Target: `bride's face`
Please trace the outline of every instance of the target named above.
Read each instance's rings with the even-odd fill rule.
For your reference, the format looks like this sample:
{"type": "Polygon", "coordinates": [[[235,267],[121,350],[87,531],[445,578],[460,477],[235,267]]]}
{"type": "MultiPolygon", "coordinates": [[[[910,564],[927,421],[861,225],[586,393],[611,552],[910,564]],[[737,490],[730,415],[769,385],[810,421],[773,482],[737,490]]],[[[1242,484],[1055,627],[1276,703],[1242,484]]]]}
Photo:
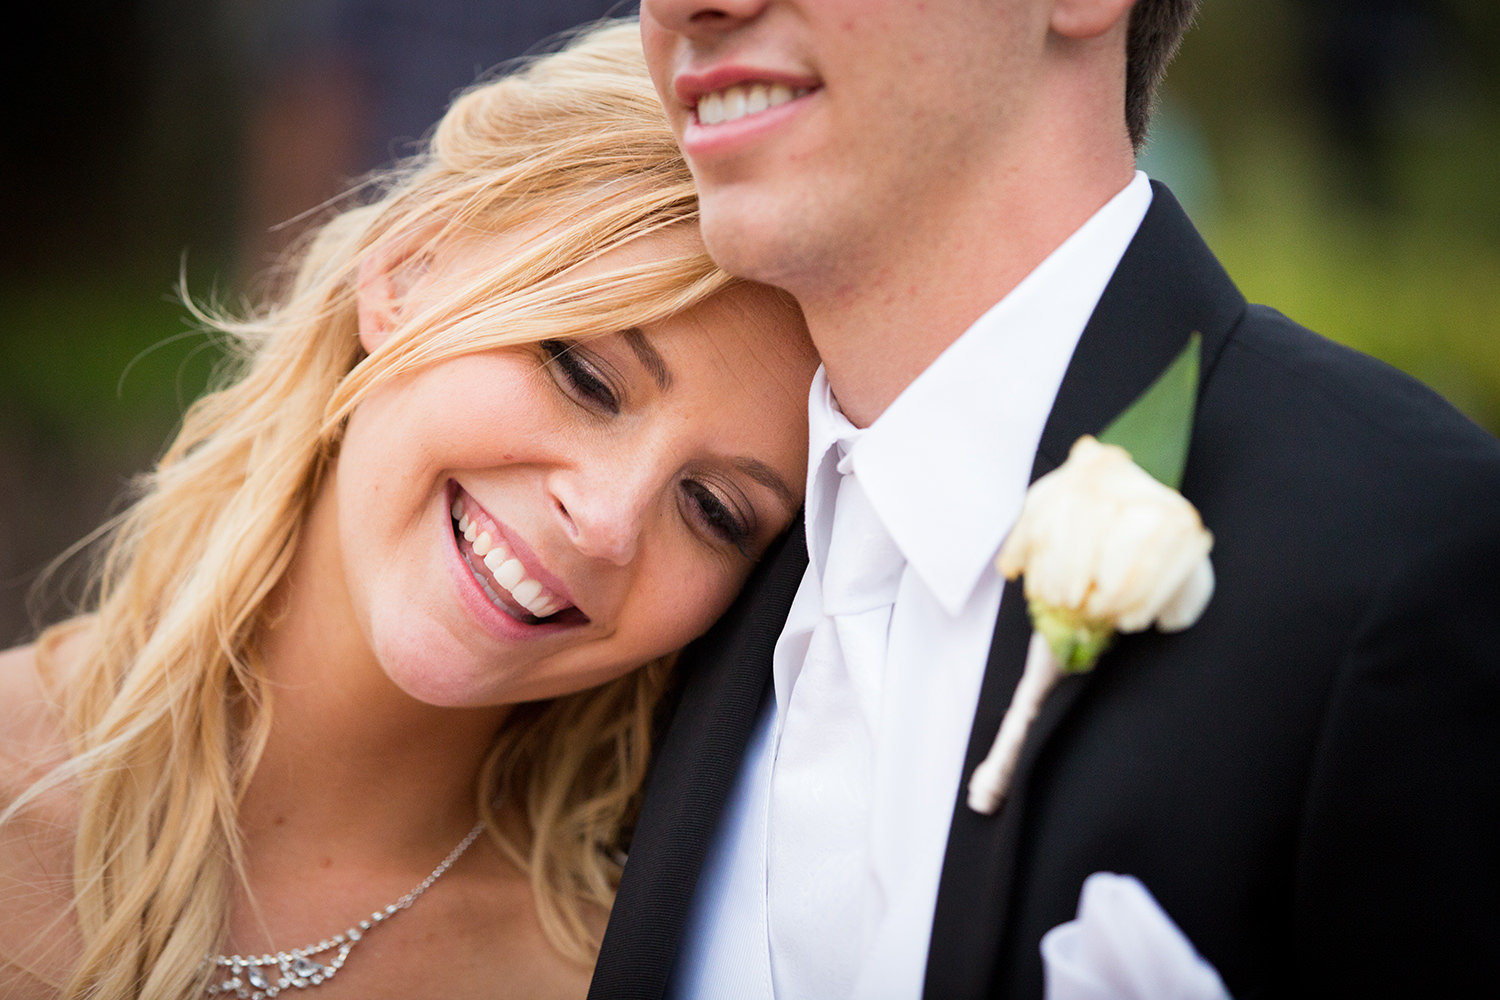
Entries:
{"type": "MultiPolygon", "coordinates": [[[[703,632],[730,604],[757,558],[796,514],[806,477],[806,392],[817,362],[798,313],[774,293],[759,286],[737,286],[667,320],[579,342],[553,342],[455,357],[387,384],[360,403],[349,420],[332,483],[342,571],[355,622],[384,672],[408,695],[446,707],[495,705],[559,695],[602,683],[677,648],[703,632]]],[[[453,274],[494,265],[506,248],[496,245],[438,257],[404,296],[411,303],[453,274]]],[[[645,239],[589,265],[599,272],[655,252],[676,235],[645,239]]],[[[379,342],[371,311],[362,307],[362,339],[379,342]]]]}

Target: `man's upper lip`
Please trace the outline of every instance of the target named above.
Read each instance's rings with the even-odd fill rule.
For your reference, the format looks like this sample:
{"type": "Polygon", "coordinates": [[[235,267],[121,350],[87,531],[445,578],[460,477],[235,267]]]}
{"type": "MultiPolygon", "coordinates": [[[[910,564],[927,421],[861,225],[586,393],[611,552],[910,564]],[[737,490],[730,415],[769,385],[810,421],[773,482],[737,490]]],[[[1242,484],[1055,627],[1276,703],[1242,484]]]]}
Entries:
{"type": "Polygon", "coordinates": [[[727,64],[693,72],[679,72],[673,79],[673,95],[686,107],[695,107],[702,96],[740,84],[766,83],[771,84],[779,83],[795,89],[800,88],[814,89],[822,84],[818,78],[809,74],[754,67],[740,64],[727,64]]]}

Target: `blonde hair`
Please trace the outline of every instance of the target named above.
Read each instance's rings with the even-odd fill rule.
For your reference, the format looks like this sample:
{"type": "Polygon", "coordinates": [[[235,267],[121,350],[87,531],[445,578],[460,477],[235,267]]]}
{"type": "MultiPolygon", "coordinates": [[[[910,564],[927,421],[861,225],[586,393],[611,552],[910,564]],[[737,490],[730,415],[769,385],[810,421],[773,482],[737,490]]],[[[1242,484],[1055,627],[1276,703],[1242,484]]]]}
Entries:
{"type": "MultiPolygon", "coordinates": [[[[695,191],[645,70],[636,26],[621,21],[587,31],[565,49],[463,93],[443,117],[422,156],[380,179],[373,202],[341,212],[308,238],[291,283],[273,304],[242,320],[205,309],[198,315],[238,347],[234,377],[196,402],[135,504],[113,526],[92,590],[93,613],[48,629],[37,644],[40,663],[53,663],[62,638],[75,633],[86,648],[80,671],[50,680],[65,714],[72,758],[47,784],[77,789],[80,813],[74,852],[74,908],[83,948],[64,995],[71,998],[184,997],[201,992],[207,979],[202,959],[222,946],[228,899],[244,867],[235,813],[267,738],[272,700],[258,668],[255,642],[271,594],[286,573],[311,499],[336,453],[345,417],[374,387],[448,357],[551,338],[583,337],[653,321],[689,307],[731,283],[694,241],[665,241],[671,252],[587,281],[569,277],[576,265],[644,236],[697,219],[695,191]],[[529,228],[534,231],[501,268],[478,276],[364,357],[357,336],[355,293],[360,263],[452,240],[529,228]]],[[[663,660],[597,689],[513,709],[485,763],[476,796],[496,844],[530,876],[543,929],[560,952],[586,962],[598,948],[585,915],[611,903],[619,875],[618,847],[643,779],[653,713],[668,674],[663,660]]],[[[38,785],[8,815],[43,791],[38,785]]]]}

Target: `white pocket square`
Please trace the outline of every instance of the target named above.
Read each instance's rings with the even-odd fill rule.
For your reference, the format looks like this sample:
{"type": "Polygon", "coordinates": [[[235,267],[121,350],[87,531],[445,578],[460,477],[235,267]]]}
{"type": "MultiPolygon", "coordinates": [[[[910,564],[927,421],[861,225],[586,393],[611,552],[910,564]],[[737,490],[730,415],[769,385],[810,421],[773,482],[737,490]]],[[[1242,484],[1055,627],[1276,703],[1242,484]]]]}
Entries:
{"type": "Polygon", "coordinates": [[[1040,942],[1046,980],[1045,1000],[1230,1000],[1230,995],[1216,971],[1197,952],[1140,881],[1130,876],[1099,872],[1085,879],[1076,918],[1049,931],[1040,942]]]}

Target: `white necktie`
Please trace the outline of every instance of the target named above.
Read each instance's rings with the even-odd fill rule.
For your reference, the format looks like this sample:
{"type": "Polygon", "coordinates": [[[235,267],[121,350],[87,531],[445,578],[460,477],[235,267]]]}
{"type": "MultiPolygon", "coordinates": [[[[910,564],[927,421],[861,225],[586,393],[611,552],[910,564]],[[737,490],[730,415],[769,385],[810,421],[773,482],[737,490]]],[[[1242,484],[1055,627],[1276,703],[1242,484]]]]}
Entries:
{"type": "Polygon", "coordinates": [[[868,898],[873,882],[867,864],[875,728],[879,719],[890,617],[904,562],[843,456],[821,586],[822,616],[812,632],[806,657],[789,695],[771,779],[768,836],[767,900],[773,976],[779,995],[790,998],[847,996],[852,987],[869,924],[879,912],[879,901],[868,898]]]}

